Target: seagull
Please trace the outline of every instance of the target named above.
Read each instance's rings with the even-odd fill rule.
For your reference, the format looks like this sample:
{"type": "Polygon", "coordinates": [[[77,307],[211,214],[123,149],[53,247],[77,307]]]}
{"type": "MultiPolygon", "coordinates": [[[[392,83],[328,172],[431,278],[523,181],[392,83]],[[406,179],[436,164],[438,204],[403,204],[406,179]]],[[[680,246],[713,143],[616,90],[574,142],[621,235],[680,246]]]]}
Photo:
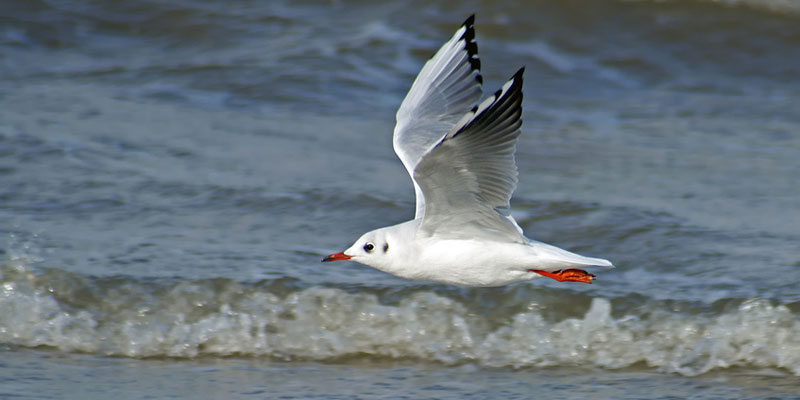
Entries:
{"type": "Polygon", "coordinates": [[[519,179],[514,155],[517,139],[521,132],[523,66],[500,89],[482,102],[482,79],[472,15],[422,68],[397,112],[392,146],[413,180],[416,197],[416,212],[413,220],[367,232],[346,250],[326,256],[322,262],[351,260],[406,279],[436,282],[463,286],[492,287],[543,277],[564,281],[591,283],[596,277],[580,267],[615,267],[608,260],[582,256],[542,242],[528,239],[510,213],[510,199],[519,179]]]}

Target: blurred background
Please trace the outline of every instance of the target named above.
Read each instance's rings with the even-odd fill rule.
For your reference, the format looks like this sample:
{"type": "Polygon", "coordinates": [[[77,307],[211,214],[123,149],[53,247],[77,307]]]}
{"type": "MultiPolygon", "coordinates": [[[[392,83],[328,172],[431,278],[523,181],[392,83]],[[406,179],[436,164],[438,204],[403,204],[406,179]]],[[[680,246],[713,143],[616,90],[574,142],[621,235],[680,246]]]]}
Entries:
{"type": "Polygon", "coordinates": [[[527,397],[533,390],[543,398],[740,398],[797,396],[800,371],[800,35],[800,2],[790,0],[560,1],[179,1],[0,0],[0,381],[0,396],[106,398],[111,391],[120,397],[238,398],[527,397]],[[463,288],[402,280],[354,263],[320,264],[321,256],[346,248],[363,232],[413,218],[414,188],[390,144],[395,112],[421,67],[473,12],[486,93],[492,93],[521,66],[526,66],[523,134],[516,149],[521,181],[512,201],[515,216],[529,237],[616,263],[590,286],[539,280],[498,288],[463,288]]]}

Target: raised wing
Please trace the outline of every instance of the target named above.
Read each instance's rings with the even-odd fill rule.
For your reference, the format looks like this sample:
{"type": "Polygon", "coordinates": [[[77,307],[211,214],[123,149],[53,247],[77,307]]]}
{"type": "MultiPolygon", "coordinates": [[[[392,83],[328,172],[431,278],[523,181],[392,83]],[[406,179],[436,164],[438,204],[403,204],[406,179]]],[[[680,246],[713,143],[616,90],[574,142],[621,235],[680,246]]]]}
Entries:
{"type": "Polygon", "coordinates": [[[484,239],[526,242],[521,230],[509,214],[509,202],[517,183],[517,170],[514,157],[516,141],[521,132],[522,90],[524,68],[521,68],[500,90],[474,108],[422,158],[414,170],[413,176],[425,199],[424,217],[419,229],[422,234],[456,238],[469,238],[480,237],[484,239]]]}
{"type": "MultiPolygon", "coordinates": [[[[445,43],[431,59],[425,64],[415,80],[396,114],[397,123],[394,131],[393,144],[395,151],[413,179],[415,169],[424,155],[440,142],[445,135],[452,130],[459,120],[473,108],[482,95],[480,65],[475,38],[474,15],[468,18],[449,41],[445,43]]],[[[414,182],[416,197],[416,211],[415,218],[422,218],[425,211],[425,199],[418,184],[414,182]]]]}

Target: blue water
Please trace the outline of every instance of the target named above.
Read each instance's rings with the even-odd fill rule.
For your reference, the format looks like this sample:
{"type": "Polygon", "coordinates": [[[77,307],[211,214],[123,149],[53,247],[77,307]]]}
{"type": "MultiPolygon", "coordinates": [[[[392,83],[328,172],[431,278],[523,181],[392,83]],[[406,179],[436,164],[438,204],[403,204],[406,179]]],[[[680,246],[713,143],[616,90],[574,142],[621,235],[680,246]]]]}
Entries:
{"type": "Polygon", "coordinates": [[[177,2],[119,3],[64,1],[3,2],[0,13],[0,338],[2,395],[36,398],[178,397],[183,398],[370,398],[386,396],[417,398],[527,398],[533,391],[545,398],[790,398],[800,392],[800,289],[800,113],[800,6],[780,1],[695,2],[538,1],[523,4],[440,2],[411,3],[177,2]],[[353,263],[320,264],[321,256],[344,249],[363,232],[413,217],[413,187],[391,146],[394,113],[422,64],[473,11],[487,92],[494,92],[519,66],[526,65],[523,133],[516,154],[521,179],[511,205],[527,236],[584,254],[611,259],[618,269],[601,273],[591,286],[540,280],[498,288],[464,288],[405,281],[353,263]]]}

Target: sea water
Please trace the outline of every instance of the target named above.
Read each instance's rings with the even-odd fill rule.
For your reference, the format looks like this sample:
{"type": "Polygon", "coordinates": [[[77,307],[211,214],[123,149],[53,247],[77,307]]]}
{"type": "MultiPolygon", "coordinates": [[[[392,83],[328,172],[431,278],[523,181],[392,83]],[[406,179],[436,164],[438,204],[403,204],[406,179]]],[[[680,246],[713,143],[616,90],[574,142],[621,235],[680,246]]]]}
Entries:
{"type": "Polygon", "coordinates": [[[0,397],[39,398],[413,398],[800,398],[800,6],[791,1],[683,1],[389,2],[104,2],[30,1],[2,2],[0,26],[0,397]],[[413,187],[390,145],[395,112],[420,66],[474,12],[486,92],[494,92],[519,66],[526,65],[523,133],[516,153],[521,179],[512,202],[514,216],[530,237],[587,255],[610,259],[618,268],[600,272],[592,285],[539,280],[497,288],[466,288],[405,281],[353,263],[320,264],[322,256],[345,249],[363,232],[413,218],[413,187]]]}

